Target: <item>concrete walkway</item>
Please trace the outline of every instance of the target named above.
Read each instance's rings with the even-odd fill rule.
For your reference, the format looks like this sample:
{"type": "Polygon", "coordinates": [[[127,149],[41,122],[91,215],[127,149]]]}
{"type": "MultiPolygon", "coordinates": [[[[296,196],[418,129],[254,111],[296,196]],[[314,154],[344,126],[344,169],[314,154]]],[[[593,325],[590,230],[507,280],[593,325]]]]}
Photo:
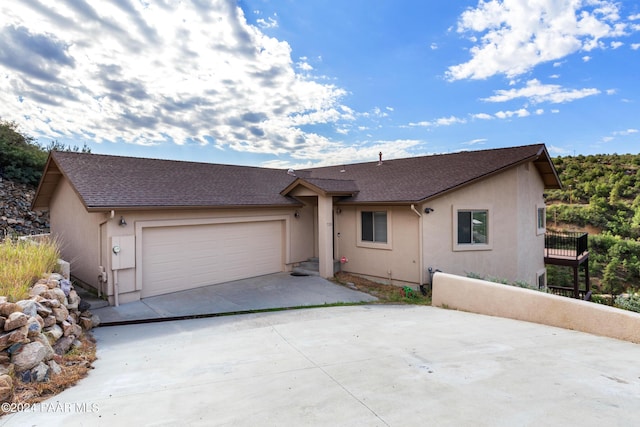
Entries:
{"type": "Polygon", "coordinates": [[[108,306],[90,310],[99,316],[103,324],[116,324],[125,322],[238,312],[340,303],[370,302],[378,299],[370,295],[344,287],[317,276],[293,276],[289,272],[263,276],[146,298],[140,301],[113,306],[108,306]]]}
{"type": "Polygon", "coordinates": [[[98,341],[98,359],[88,378],[29,412],[23,412],[0,418],[0,425],[16,426],[346,426],[635,426],[640,418],[640,345],[531,323],[422,306],[373,305],[321,308],[97,328],[94,333],[98,341]]]}

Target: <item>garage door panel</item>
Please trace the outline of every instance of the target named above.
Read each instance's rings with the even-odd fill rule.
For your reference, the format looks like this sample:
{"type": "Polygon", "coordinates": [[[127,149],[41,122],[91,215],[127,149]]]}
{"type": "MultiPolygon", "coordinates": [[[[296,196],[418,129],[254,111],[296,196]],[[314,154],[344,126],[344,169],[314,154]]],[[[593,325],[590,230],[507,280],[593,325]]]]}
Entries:
{"type": "Polygon", "coordinates": [[[142,237],[142,297],[146,297],[250,277],[282,271],[283,261],[282,239],[283,229],[283,221],[259,221],[242,223],[143,228],[142,237]]]}

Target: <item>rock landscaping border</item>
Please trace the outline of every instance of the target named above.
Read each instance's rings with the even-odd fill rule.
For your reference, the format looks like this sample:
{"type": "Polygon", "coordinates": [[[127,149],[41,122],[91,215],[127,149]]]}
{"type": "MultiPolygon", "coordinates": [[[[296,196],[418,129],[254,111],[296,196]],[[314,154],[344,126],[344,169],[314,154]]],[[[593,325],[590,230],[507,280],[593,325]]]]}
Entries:
{"type": "Polygon", "coordinates": [[[99,325],[100,319],[89,311],[89,304],[83,302],[69,280],[56,272],[39,281],[30,290],[30,299],[10,303],[6,297],[0,296],[0,403],[11,402],[14,392],[14,378],[18,378],[23,382],[47,382],[52,375],[60,374],[61,368],[53,357],[64,355],[70,350],[81,345],[79,340],[86,332],[99,325]]]}

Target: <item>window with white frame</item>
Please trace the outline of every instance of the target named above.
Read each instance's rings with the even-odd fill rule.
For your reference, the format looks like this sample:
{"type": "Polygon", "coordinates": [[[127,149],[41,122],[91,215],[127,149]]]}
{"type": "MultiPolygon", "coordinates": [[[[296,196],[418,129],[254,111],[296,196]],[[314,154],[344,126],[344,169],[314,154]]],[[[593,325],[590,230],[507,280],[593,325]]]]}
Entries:
{"type": "Polygon", "coordinates": [[[387,211],[361,211],[361,242],[382,243],[388,243],[387,220],[387,211]]]}
{"type": "Polygon", "coordinates": [[[538,205],[536,208],[537,216],[537,234],[544,234],[546,231],[546,206],[542,205],[538,205]]]}
{"type": "Polygon", "coordinates": [[[458,210],[457,215],[458,224],[457,231],[457,244],[488,244],[488,211],[484,210],[458,210]]]}
{"type": "Polygon", "coordinates": [[[458,251],[481,250],[492,250],[492,245],[491,232],[492,232],[490,208],[486,206],[480,206],[477,208],[469,208],[458,206],[453,206],[453,250],[458,251]]]}

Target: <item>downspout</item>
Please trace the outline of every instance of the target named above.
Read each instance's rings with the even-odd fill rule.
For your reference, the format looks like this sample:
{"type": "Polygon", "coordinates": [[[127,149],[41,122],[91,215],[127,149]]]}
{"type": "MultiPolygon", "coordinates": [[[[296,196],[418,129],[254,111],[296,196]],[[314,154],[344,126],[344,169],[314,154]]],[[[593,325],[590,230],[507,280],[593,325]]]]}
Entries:
{"type": "Polygon", "coordinates": [[[118,270],[112,270],[114,283],[114,297],[115,307],[119,307],[119,302],[118,297],[119,293],[118,274],[118,270]]]}
{"type": "Polygon", "coordinates": [[[105,267],[101,265],[103,257],[103,248],[102,235],[101,231],[103,226],[109,221],[115,217],[115,211],[111,210],[108,218],[100,222],[98,230],[99,234],[99,264],[98,287],[98,297],[101,297],[102,284],[108,281],[106,276],[106,272],[105,267]]]}
{"type": "Polygon", "coordinates": [[[411,203],[411,210],[418,216],[419,226],[419,288],[424,294],[423,267],[423,223],[422,216],[418,210],[416,210],[415,205],[411,203]]]}

